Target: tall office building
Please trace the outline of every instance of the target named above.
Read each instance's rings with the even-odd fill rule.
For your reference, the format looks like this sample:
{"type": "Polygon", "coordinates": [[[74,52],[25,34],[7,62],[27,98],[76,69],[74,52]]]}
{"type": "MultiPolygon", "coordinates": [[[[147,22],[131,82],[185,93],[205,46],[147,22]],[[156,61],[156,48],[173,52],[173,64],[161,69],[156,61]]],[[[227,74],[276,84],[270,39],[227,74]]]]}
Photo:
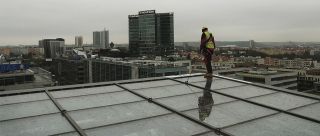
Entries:
{"type": "Polygon", "coordinates": [[[57,58],[61,56],[63,53],[64,46],[65,44],[65,40],[61,38],[56,38],[58,39],[44,39],[39,41],[39,47],[43,47],[44,49],[44,55],[47,60],[52,60],[53,58],[57,58]]]}
{"type": "Polygon", "coordinates": [[[145,55],[160,55],[160,56],[173,54],[174,50],[174,30],[173,13],[156,13],[155,10],[149,10],[145,11],[141,11],[136,15],[128,15],[129,23],[129,46],[130,52],[134,55],[140,56],[145,55]]]}
{"type": "Polygon", "coordinates": [[[109,41],[109,31],[105,30],[101,31],[94,31],[93,34],[93,45],[95,48],[102,49],[110,48],[109,41]]]}
{"type": "Polygon", "coordinates": [[[75,46],[78,47],[82,47],[83,45],[83,37],[81,36],[76,36],[75,39],[75,46]]]}

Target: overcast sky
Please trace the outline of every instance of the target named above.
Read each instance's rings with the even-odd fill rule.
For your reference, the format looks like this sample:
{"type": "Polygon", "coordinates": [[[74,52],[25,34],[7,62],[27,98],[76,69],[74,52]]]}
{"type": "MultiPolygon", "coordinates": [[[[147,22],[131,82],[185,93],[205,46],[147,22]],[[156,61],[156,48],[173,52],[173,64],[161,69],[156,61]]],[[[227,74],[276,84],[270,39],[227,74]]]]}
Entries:
{"type": "Polygon", "coordinates": [[[252,39],[256,41],[320,41],[320,0],[1,0],[0,5],[0,45],[17,44],[38,44],[39,39],[61,37],[66,39],[66,44],[74,44],[74,36],[79,35],[83,35],[85,43],[92,43],[92,32],[98,30],[109,29],[110,33],[110,41],[117,43],[128,43],[128,14],[138,14],[138,11],[153,9],[157,12],[174,12],[175,41],[199,41],[202,26],[207,26],[211,32],[213,32],[217,40],[222,41],[247,40],[252,39]]]}

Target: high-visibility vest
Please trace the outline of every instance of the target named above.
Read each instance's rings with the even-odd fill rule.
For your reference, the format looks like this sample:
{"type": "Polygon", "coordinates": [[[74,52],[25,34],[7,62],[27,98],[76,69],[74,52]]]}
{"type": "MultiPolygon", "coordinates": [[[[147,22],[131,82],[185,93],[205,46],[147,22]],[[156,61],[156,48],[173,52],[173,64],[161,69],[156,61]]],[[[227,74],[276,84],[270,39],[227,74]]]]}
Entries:
{"type": "MultiPolygon", "coordinates": [[[[212,40],[212,37],[206,44],[206,48],[211,48],[212,50],[215,46],[212,40]]],[[[203,33],[205,34],[207,40],[211,37],[209,36],[213,34],[211,33],[207,31],[203,33]]]]}

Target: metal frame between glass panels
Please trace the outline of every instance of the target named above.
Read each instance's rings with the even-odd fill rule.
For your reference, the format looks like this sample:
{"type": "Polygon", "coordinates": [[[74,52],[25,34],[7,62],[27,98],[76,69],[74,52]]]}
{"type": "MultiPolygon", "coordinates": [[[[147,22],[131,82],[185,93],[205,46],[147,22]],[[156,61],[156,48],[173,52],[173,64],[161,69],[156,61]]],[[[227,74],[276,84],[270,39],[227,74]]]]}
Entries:
{"type": "Polygon", "coordinates": [[[68,113],[57,101],[48,90],[44,90],[45,92],[51,100],[59,110],[61,113],[68,121],[74,128],[79,134],[81,136],[87,136],[83,130],[71,117],[68,113]]]}
{"type": "Polygon", "coordinates": [[[116,83],[114,84],[121,88],[128,91],[133,94],[138,96],[148,101],[149,102],[157,105],[172,112],[177,114],[185,118],[202,126],[214,131],[217,134],[221,134],[225,136],[232,136],[232,135],[228,133],[223,131],[220,129],[206,123],[200,121],[188,115],[174,109],[170,107],[156,101],[155,101],[151,98],[149,98],[143,95],[129,89],[119,84],[116,83]]]}

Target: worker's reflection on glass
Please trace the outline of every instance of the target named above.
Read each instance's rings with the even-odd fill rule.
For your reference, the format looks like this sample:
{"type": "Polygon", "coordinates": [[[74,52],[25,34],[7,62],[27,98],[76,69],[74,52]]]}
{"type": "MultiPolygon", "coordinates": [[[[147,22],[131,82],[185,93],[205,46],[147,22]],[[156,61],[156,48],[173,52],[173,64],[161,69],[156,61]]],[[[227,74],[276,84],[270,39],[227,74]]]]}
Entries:
{"type": "Polygon", "coordinates": [[[213,100],[211,92],[209,91],[211,88],[212,83],[213,79],[211,78],[207,78],[205,88],[203,91],[203,95],[199,97],[198,98],[199,115],[199,119],[204,122],[205,118],[209,117],[210,114],[213,106],[214,104],[214,100],[213,100]]]}

